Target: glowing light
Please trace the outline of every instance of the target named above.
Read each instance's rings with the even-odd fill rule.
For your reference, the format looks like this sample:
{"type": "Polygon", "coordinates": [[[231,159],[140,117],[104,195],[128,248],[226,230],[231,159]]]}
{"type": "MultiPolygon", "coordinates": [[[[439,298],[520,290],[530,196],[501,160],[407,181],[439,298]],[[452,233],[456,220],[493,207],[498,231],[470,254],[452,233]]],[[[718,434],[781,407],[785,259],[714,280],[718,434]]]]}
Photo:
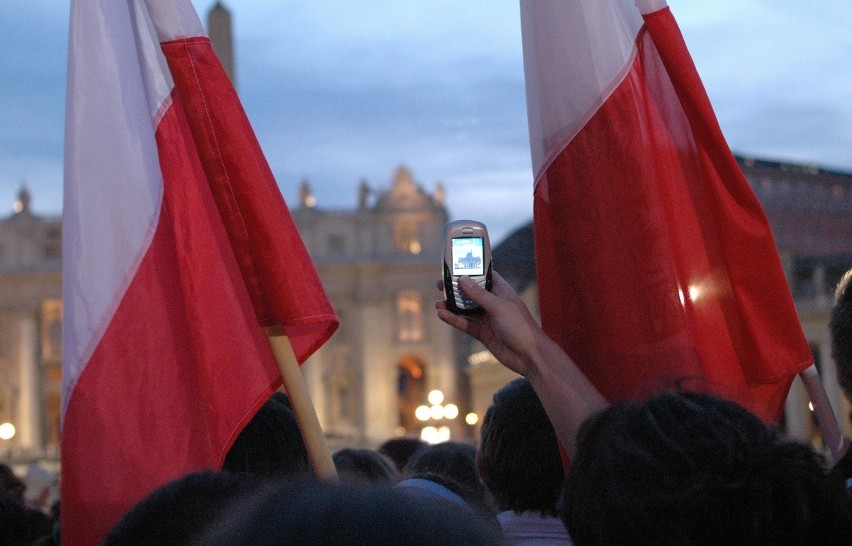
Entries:
{"type": "Polygon", "coordinates": [[[406,433],[407,432],[406,428],[402,426],[399,426],[395,428],[394,432],[397,437],[403,437],[406,433]]]}
{"type": "Polygon", "coordinates": [[[420,243],[417,241],[412,241],[409,246],[409,249],[412,254],[416,255],[420,254],[420,253],[422,249],[420,243]]]}
{"type": "Polygon", "coordinates": [[[701,296],[701,291],[699,287],[695,285],[691,285],[688,289],[689,297],[691,301],[694,301],[701,296]]]}
{"type": "Polygon", "coordinates": [[[477,424],[479,419],[477,414],[472,412],[468,413],[465,417],[465,421],[467,424],[472,426],[477,424]]]}
{"type": "Polygon", "coordinates": [[[443,419],[445,415],[445,409],[441,404],[438,404],[431,406],[430,411],[431,418],[437,420],[443,419]]]}
{"type": "Polygon", "coordinates": [[[437,433],[438,442],[437,443],[449,441],[451,437],[451,433],[449,427],[445,426],[441,426],[443,427],[438,428],[437,433]]]}
{"type": "Polygon", "coordinates": [[[444,400],[444,395],[442,391],[436,389],[429,392],[427,398],[430,404],[435,405],[441,404],[444,400]]]}
{"type": "Polygon", "coordinates": [[[491,361],[496,361],[491,353],[487,350],[483,350],[472,354],[468,357],[468,361],[471,366],[476,366],[484,364],[491,361]]]}
{"type": "Polygon", "coordinates": [[[438,430],[434,427],[428,426],[421,429],[421,439],[429,444],[433,444],[438,443],[438,430]]]}
{"type": "Polygon", "coordinates": [[[5,440],[9,440],[14,437],[16,431],[14,425],[8,422],[0,424],[0,439],[5,440]]]}
{"type": "Polygon", "coordinates": [[[808,405],[809,410],[812,412],[814,411],[814,407],[812,402],[809,402],[808,405]]]}
{"type": "Polygon", "coordinates": [[[458,407],[454,404],[449,404],[444,407],[444,417],[448,419],[454,419],[458,416],[459,412],[458,407]]]}
{"type": "Polygon", "coordinates": [[[426,421],[430,419],[431,413],[430,408],[425,405],[421,405],[416,408],[415,413],[415,417],[420,421],[426,421]]]}
{"type": "Polygon", "coordinates": [[[705,290],[698,284],[692,284],[687,287],[685,292],[679,288],[678,291],[678,296],[682,307],[685,305],[687,300],[690,302],[694,303],[700,298],[705,295],[705,290]]]}

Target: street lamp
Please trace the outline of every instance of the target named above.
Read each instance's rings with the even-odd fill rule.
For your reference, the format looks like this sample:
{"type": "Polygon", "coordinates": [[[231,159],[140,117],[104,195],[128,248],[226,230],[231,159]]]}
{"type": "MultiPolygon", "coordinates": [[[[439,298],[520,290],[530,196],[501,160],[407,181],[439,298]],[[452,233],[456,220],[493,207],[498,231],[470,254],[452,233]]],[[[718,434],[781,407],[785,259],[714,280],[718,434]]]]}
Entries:
{"type": "Polygon", "coordinates": [[[451,403],[447,404],[442,404],[445,400],[443,392],[437,389],[429,392],[427,398],[430,405],[421,405],[416,408],[415,413],[415,417],[423,423],[432,422],[421,430],[421,439],[430,444],[435,444],[450,440],[451,436],[451,432],[448,424],[444,424],[445,421],[452,421],[458,417],[459,411],[457,405],[451,403]]]}
{"type": "Polygon", "coordinates": [[[15,436],[16,430],[13,424],[9,422],[5,422],[0,425],[0,440],[10,440],[15,436]]]}

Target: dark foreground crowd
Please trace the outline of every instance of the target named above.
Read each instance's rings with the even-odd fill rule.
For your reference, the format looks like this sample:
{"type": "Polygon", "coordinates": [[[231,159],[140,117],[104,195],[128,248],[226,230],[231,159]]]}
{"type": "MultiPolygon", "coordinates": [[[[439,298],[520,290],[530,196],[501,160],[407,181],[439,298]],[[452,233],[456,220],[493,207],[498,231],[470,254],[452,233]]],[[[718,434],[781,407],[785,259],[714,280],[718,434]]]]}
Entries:
{"type": "MultiPolygon", "coordinates": [[[[482,544],[673,545],[852,545],[852,454],[831,465],[809,445],[788,441],[741,406],[706,393],[669,390],[646,399],[607,404],[564,353],[544,336],[519,298],[497,274],[491,294],[463,281],[466,294],[485,309],[483,317],[465,318],[450,314],[438,303],[438,317],[481,341],[504,365],[523,375],[496,393],[482,423],[478,447],[454,441],[430,446],[414,438],[390,439],[377,449],[343,449],[333,454],[340,481],[326,482],[315,479],[286,394],[276,393],[257,414],[229,451],[222,470],[192,473],[163,486],[132,508],[104,539],[103,545],[224,545],[301,544],[474,545],[482,544]]],[[[6,467],[0,467],[0,545],[59,544],[59,528],[48,516],[23,506],[20,482],[6,467]]],[[[852,271],[839,285],[831,321],[832,347],[841,387],[852,398],[852,271]]]]}

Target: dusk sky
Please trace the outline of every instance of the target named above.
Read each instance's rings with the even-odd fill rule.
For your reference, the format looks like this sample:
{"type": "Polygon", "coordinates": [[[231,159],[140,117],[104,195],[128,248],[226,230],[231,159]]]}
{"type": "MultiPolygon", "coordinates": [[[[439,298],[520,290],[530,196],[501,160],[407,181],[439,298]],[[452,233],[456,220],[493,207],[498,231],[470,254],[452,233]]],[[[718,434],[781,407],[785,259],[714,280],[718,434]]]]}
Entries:
{"type": "MultiPolygon", "coordinates": [[[[226,0],[233,15],[238,91],[287,202],[296,204],[298,183],[307,178],[322,208],[351,208],[357,205],[357,184],[364,178],[373,188],[388,189],[395,168],[408,165],[418,183],[431,193],[439,180],[445,186],[451,219],[470,217],[487,223],[495,243],[532,217],[532,180],[526,119],[518,0],[406,0],[399,2],[324,0],[226,0]]],[[[669,4],[683,32],[730,145],[737,154],[852,171],[852,5],[846,0],[799,1],[785,0],[670,0],[669,4]]],[[[35,213],[50,215],[61,213],[68,4],[59,0],[3,1],[0,37],[0,216],[11,214],[14,197],[24,184],[32,193],[35,213]]],[[[213,0],[194,0],[204,21],[213,0]]]]}

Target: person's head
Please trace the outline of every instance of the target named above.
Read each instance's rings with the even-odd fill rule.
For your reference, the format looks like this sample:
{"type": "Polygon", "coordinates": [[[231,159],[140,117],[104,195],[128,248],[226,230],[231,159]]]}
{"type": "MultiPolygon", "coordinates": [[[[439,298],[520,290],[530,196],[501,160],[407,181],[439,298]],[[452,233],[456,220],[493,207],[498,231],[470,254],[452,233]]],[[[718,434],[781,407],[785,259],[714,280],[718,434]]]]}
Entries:
{"type": "Polygon", "coordinates": [[[455,545],[482,545],[503,544],[502,537],[495,527],[486,525],[478,518],[448,503],[428,501],[385,486],[338,482],[315,482],[264,489],[241,502],[220,519],[219,523],[195,543],[207,546],[246,546],[258,544],[299,545],[303,544],[346,545],[351,544],[432,546],[455,545]]]}
{"type": "Polygon", "coordinates": [[[840,483],[827,477],[821,458],[808,446],[783,440],[743,407],[708,394],[690,393],[667,393],[639,402],[619,402],[586,420],[578,434],[577,449],[565,486],[563,519],[575,545],[642,544],[682,545],[717,544],[840,544],[837,537],[852,537],[852,516],[848,499],[840,483]]]}
{"type": "Polygon", "coordinates": [[[448,441],[432,445],[428,445],[414,454],[407,464],[403,472],[407,476],[428,472],[441,474],[463,483],[478,481],[475,463],[477,449],[473,446],[464,442],[448,441]]]}
{"type": "Polygon", "coordinates": [[[341,480],[380,484],[391,484],[397,481],[399,474],[394,464],[389,458],[374,450],[366,449],[343,448],[333,454],[333,461],[339,476],[341,480]]]}
{"type": "Polygon", "coordinates": [[[401,437],[389,439],[379,446],[378,451],[392,460],[397,468],[397,471],[401,473],[410,459],[418,450],[427,446],[428,444],[419,438],[409,437],[401,437]]]}
{"type": "Polygon", "coordinates": [[[169,483],[154,491],[131,508],[113,527],[102,542],[102,546],[126,546],[130,545],[167,546],[178,544],[187,544],[225,514],[232,505],[270,482],[267,478],[251,474],[235,474],[224,472],[201,471],[188,474],[169,483]]]}
{"type": "Polygon", "coordinates": [[[481,425],[480,443],[477,460],[480,477],[491,493],[501,511],[512,510],[517,512],[534,511],[546,515],[557,515],[557,502],[562,491],[565,472],[554,429],[528,379],[520,378],[509,383],[495,394],[481,425]]]}
{"type": "Polygon", "coordinates": [[[238,473],[244,472],[279,478],[300,478],[313,475],[312,469],[305,444],[287,396],[277,391],[259,410],[239,435],[228,452],[221,470],[238,473]]]}
{"type": "Polygon", "coordinates": [[[0,463],[0,490],[6,491],[9,493],[22,504],[24,503],[24,494],[26,487],[25,483],[18,477],[10,467],[4,464],[0,463]]]}
{"type": "Polygon", "coordinates": [[[18,498],[8,491],[0,489],[0,544],[5,545],[31,544],[42,538],[51,536],[51,522],[46,515],[37,510],[26,508],[18,498]]]}
{"type": "Polygon", "coordinates": [[[476,467],[476,448],[471,445],[461,442],[448,441],[422,448],[410,459],[403,472],[403,477],[427,479],[438,483],[460,496],[474,508],[481,513],[494,514],[493,502],[488,491],[481,482],[476,467]]]}
{"type": "Polygon", "coordinates": [[[852,402],[852,269],[844,274],[835,291],[835,302],[831,312],[830,323],[832,355],[837,367],[837,373],[838,381],[845,393],[847,398],[852,402]]]}

